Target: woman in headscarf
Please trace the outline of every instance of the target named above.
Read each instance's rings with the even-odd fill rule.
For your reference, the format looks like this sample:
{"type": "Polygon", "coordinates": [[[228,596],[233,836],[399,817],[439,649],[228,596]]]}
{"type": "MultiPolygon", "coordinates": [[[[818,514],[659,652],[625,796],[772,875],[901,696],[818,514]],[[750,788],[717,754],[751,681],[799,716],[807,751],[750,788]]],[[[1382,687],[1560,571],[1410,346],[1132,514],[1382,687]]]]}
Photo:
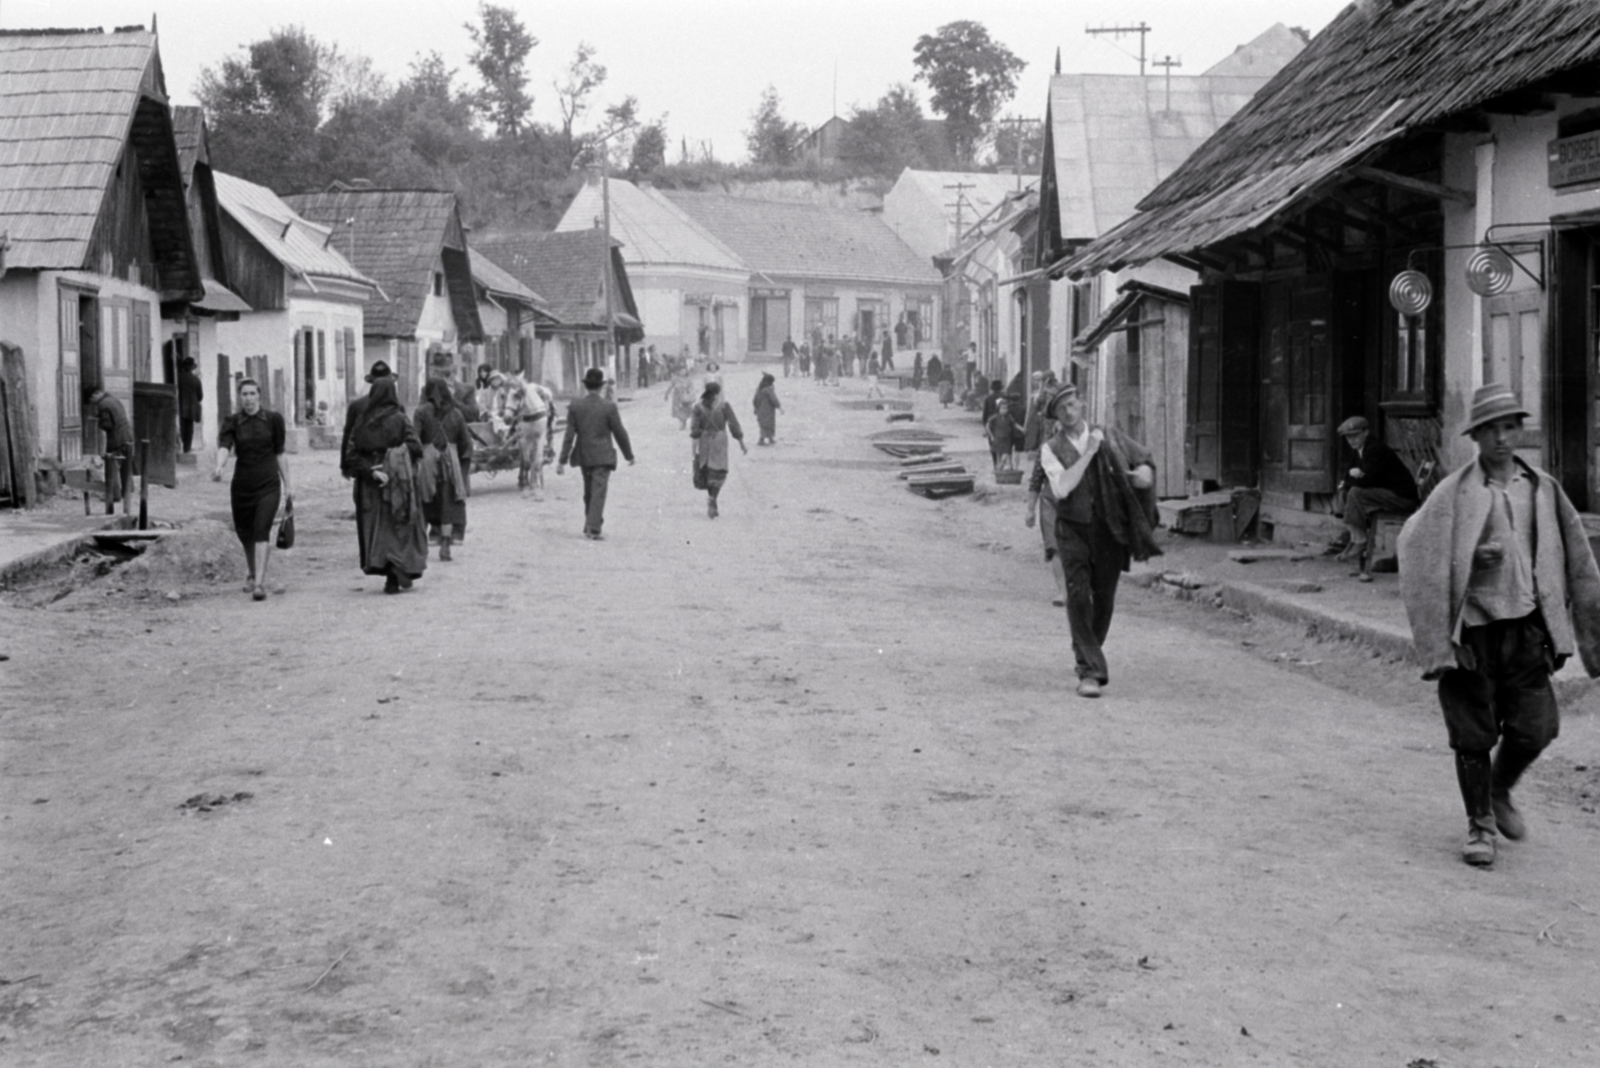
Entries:
{"type": "Polygon", "coordinates": [[[439,544],[439,560],[450,561],[452,544],[463,541],[466,527],[466,497],[470,495],[469,475],[472,450],[472,438],[465,418],[455,401],[450,385],[444,378],[433,378],[427,384],[415,415],[416,434],[423,445],[421,473],[423,513],[428,524],[428,540],[439,544]]]}
{"type": "Polygon", "coordinates": [[[753,400],[754,409],[757,415],[759,431],[758,445],[769,445],[775,442],[776,412],[782,408],[775,391],[775,377],[770,373],[764,373],[753,400]]]}
{"type": "Polygon", "coordinates": [[[693,392],[693,384],[686,365],[680,364],[674,370],[665,395],[671,407],[671,415],[680,422],[680,430],[686,429],[694,407],[693,392]]]}
{"type": "Polygon", "coordinates": [[[694,447],[694,484],[708,493],[708,517],[718,517],[718,496],[727,476],[729,465],[729,436],[738,441],[742,453],[748,454],[739,422],[722,394],[721,383],[708,382],[700,401],[694,406],[690,429],[694,447]]]}
{"type": "Polygon", "coordinates": [[[414,428],[399,403],[393,376],[374,380],[365,405],[349,434],[341,461],[342,473],[356,480],[356,507],[361,567],[366,574],[386,576],[385,593],[393,594],[408,588],[426,570],[427,548],[426,525],[416,484],[415,467],[424,450],[414,428]]]}

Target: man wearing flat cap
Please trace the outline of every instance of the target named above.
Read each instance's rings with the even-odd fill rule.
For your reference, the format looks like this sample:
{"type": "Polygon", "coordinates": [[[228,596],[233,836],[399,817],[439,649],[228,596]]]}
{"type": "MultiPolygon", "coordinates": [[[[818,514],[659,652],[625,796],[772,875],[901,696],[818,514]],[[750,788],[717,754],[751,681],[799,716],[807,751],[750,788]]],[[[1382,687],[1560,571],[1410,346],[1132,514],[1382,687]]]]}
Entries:
{"type": "Polygon", "coordinates": [[[1368,541],[1373,517],[1380,512],[1411,513],[1417,506],[1418,490],[1410,470],[1394,451],[1371,435],[1368,421],[1363,416],[1352,416],[1339,426],[1338,430],[1354,457],[1342,483],[1346,493],[1343,518],[1349,531],[1350,543],[1340,555],[1340,559],[1359,558],[1365,582],[1368,578],[1368,541]]]}
{"type": "Polygon", "coordinates": [[[1510,795],[1520,776],[1558,734],[1559,717],[1550,677],[1576,652],[1589,676],[1600,675],[1600,574],[1578,513],[1556,480],[1514,455],[1514,440],[1528,414],[1508,385],[1491,383],[1476,390],[1466,431],[1478,447],[1477,459],[1445,478],[1406,524],[1398,542],[1402,594],[1425,679],[1435,679],[1470,828],[1461,856],[1469,864],[1486,868],[1496,860],[1497,834],[1516,841],[1526,834],[1525,824],[1510,795]]]}
{"type": "Polygon", "coordinates": [[[1119,578],[1131,559],[1143,560],[1161,554],[1152,534],[1158,519],[1155,508],[1153,459],[1148,449],[1118,429],[1089,426],[1077,387],[1068,383],[1043,404],[1043,415],[1054,422],[1053,433],[1041,444],[1029,484],[1030,494],[1025,522],[1030,528],[1036,522],[1041,495],[1047,483],[1055,500],[1056,543],[1066,582],[1066,609],[1076,665],[1079,696],[1096,699],[1110,679],[1103,648],[1109,630],[1119,578]]]}
{"type": "Polygon", "coordinates": [[[630,440],[623,426],[617,403],[602,396],[601,392],[606,382],[605,372],[592,366],[583,377],[586,395],[570,402],[565,436],[558,460],[556,474],[561,476],[569,461],[581,468],[584,485],[585,521],[584,536],[592,540],[603,540],[602,527],[610,474],[616,469],[618,447],[630,466],[635,462],[630,440]]]}

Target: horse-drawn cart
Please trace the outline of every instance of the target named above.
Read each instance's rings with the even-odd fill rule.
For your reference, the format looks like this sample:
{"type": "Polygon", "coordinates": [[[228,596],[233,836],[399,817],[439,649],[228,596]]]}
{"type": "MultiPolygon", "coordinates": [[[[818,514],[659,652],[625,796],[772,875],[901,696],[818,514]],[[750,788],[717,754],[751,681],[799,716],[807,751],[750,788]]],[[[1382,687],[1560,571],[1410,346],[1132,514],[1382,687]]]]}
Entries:
{"type": "Polygon", "coordinates": [[[507,470],[520,471],[521,461],[520,422],[505,424],[505,429],[497,431],[496,424],[487,421],[467,424],[474,443],[471,467],[473,472],[487,472],[490,477],[499,472],[507,470]]]}

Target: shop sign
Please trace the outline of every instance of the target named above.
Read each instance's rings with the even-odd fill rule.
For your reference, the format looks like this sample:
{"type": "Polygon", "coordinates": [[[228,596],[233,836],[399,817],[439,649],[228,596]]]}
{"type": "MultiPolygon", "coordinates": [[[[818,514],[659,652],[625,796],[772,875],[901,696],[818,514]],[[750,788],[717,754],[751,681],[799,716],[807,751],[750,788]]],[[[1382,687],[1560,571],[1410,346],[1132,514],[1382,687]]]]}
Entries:
{"type": "Polygon", "coordinates": [[[1574,136],[1554,140],[1548,143],[1548,179],[1550,187],[1555,188],[1600,181],[1600,130],[1574,136]]]}

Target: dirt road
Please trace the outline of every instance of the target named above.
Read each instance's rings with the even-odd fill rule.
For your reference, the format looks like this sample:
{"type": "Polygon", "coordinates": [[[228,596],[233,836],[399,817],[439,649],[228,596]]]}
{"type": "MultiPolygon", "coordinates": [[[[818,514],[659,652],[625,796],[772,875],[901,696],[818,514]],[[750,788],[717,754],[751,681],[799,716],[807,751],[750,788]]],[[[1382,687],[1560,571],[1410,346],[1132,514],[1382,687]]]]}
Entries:
{"type": "MultiPolygon", "coordinates": [[[[906,493],[865,441],[883,415],[843,409],[811,382],[780,381],[779,445],[738,458],[716,522],[689,484],[687,442],[655,396],[624,407],[641,459],[614,477],[605,543],[582,540],[578,478],[550,479],[550,500],[528,503],[502,480],[477,487],[467,544],[399,598],[357,574],[348,499],[326,456],[299,457],[300,546],[274,562],[277,595],[257,606],[223,565],[207,578],[121,569],[46,608],[0,607],[0,876],[0,1063],[19,1066],[154,1065],[418,1066],[803,1064],[1468,1066],[1600,1063],[1600,818],[1600,728],[1577,715],[1523,793],[1532,836],[1483,873],[1457,859],[1465,825],[1428,688],[1355,649],[1318,645],[1126,587],[1109,649],[1114,680],[1100,702],[1073,697],[1069,648],[1015,490],[933,504],[906,493]]],[[[975,451],[975,418],[936,415],[975,451]]],[[[755,375],[734,373],[728,391],[744,414],[755,375]]]]}

